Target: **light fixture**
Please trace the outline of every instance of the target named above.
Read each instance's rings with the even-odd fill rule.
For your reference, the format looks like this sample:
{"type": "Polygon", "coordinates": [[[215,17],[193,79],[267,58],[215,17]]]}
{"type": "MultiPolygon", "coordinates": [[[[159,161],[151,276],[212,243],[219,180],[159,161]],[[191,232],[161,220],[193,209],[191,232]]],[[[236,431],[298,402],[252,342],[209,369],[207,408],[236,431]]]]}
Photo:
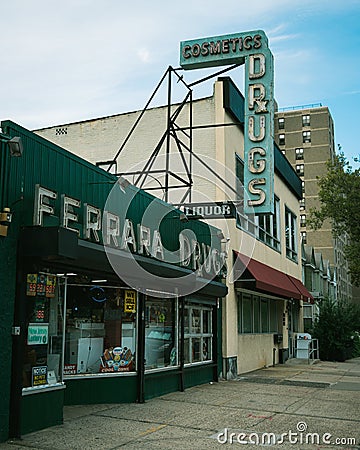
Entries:
{"type": "Polygon", "coordinates": [[[97,280],[93,280],[90,282],[95,283],[105,283],[109,280],[105,279],[95,279],[97,280]]]}
{"type": "Polygon", "coordinates": [[[13,157],[21,157],[23,153],[23,146],[22,141],[20,137],[14,137],[8,141],[9,148],[10,152],[10,155],[13,157]]]}

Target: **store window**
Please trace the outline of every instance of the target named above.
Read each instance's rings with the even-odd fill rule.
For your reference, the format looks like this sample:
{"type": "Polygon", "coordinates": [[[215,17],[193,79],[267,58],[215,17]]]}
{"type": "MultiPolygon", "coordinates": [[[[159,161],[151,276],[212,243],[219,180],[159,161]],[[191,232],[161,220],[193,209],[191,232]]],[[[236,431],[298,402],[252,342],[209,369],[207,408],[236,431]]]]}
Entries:
{"type": "Polygon", "coordinates": [[[74,280],[69,279],[67,284],[66,307],[66,327],[64,365],[64,376],[69,376],[83,374],[118,373],[135,371],[136,336],[137,314],[137,293],[132,290],[96,285],[77,283],[81,276],[74,280]]]}
{"type": "Polygon", "coordinates": [[[209,307],[195,304],[193,305],[186,305],[184,312],[184,360],[185,364],[189,364],[210,361],[212,361],[213,352],[212,345],[213,334],[212,331],[212,309],[209,307]]]}
{"type": "Polygon", "coordinates": [[[145,366],[146,370],[174,366],[178,364],[178,340],[176,339],[177,333],[178,314],[177,299],[171,298],[164,298],[146,297],[145,306],[145,366]]]}
{"type": "Polygon", "coordinates": [[[63,337],[63,319],[64,315],[63,304],[63,287],[60,280],[55,276],[47,274],[35,273],[29,273],[26,277],[26,319],[25,348],[22,381],[23,388],[35,388],[55,385],[62,382],[62,373],[63,353],[62,349],[63,337]]]}

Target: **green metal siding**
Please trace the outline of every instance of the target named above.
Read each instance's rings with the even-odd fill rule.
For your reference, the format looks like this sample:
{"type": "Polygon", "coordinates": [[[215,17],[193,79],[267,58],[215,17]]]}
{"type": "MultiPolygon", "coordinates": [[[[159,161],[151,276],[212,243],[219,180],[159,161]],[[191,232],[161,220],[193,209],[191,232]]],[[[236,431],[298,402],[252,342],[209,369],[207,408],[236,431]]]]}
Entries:
{"type": "Polygon", "coordinates": [[[66,380],[65,400],[64,401],[66,405],[85,404],[110,403],[131,403],[136,401],[137,383],[137,376],[120,376],[118,377],[108,377],[66,380]]]}
{"type": "Polygon", "coordinates": [[[24,396],[22,401],[21,424],[21,433],[25,434],[52,426],[63,424],[64,389],[43,393],[38,393],[31,395],[24,396]]]}
{"type": "Polygon", "coordinates": [[[11,328],[13,324],[15,290],[16,280],[15,276],[16,272],[16,241],[8,237],[6,238],[0,237],[0,278],[1,294],[0,301],[0,316],[1,320],[0,325],[0,359],[1,363],[0,376],[1,396],[0,407],[0,442],[4,441],[8,438],[9,428],[9,415],[10,393],[12,355],[12,343],[11,328]]]}

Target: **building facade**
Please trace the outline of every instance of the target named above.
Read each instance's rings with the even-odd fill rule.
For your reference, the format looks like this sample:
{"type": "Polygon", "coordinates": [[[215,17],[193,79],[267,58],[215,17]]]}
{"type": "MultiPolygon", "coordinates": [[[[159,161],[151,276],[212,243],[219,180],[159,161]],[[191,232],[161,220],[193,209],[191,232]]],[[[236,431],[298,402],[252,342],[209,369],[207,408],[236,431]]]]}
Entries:
{"type": "MultiPolygon", "coordinates": [[[[223,333],[222,343],[223,365],[223,377],[228,378],[236,377],[240,373],[284,361],[294,355],[294,335],[303,329],[302,308],[303,302],[312,302],[312,297],[302,283],[302,260],[298,219],[299,215],[299,201],[302,196],[301,181],[278,147],[274,143],[274,193],[275,215],[246,215],[239,206],[233,218],[214,220],[214,225],[222,228],[228,250],[227,269],[228,296],[222,301],[223,333]]],[[[176,139],[171,146],[171,170],[179,176],[185,177],[184,159],[191,164],[192,190],[191,202],[232,202],[240,205],[247,193],[242,189],[244,170],[244,98],[230,78],[224,77],[215,82],[212,96],[186,104],[178,114],[171,136],[191,130],[192,163],[186,148],[190,148],[189,140],[186,145],[176,139]],[[189,128],[189,116],[193,122],[189,128]]],[[[166,106],[147,110],[143,116],[141,111],[123,114],[76,123],[59,125],[35,131],[40,135],[99,165],[110,166],[133,182],[136,172],[144,173],[144,167],[150,160],[153,176],[142,185],[146,189],[152,189],[161,198],[164,194],[165,179],[160,170],[166,156],[166,149],[157,143],[165,141],[164,135],[169,111],[166,106]],[[141,116],[137,131],[127,140],[127,133],[141,116]],[[125,139],[128,143],[114,161],[114,156],[125,139]],[[157,158],[152,160],[153,149],[158,149],[157,158]]],[[[171,203],[180,204],[185,192],[178,189],[171,193],[171,203]]],[[[172,105],[171,112],[176,116],[179,105],[172,105]]],[[[182,211],[188,214],[191,207],[182,211]]]]}
{"type": "Polygon", "coordinates": [[[217,380],[222,369],[220,300],[228,292],[223,280],[224,255],[218,229],[198,220],[185,225],[181,220],[181,211],[142,190],[72,154],[10,121],[1,122],[1,182],[0,192],[2,217],[0,243],[1,285],[4,294],[0,303],[1,320],[0,337],[2,401],[0,407],[0,441],[62,422],[64,404],[142,402],[152,397],[198,384],[217,380]],[[188,232],[195,247],[202,250],[201,257],[194,258],[183,250],[189,239],[188,232]],[[14,156],[11,145],[15,142],[22,147],[18,157],[14,156]]]}
{"type": "Polygon", "coordinates": [[[348,271],[348,265],[344,253],[344,245],[346,241],[346,235],[338,238],[333,238],[331,223],[327,220],[319,230],[312,230],[307,224],[307,216],[311,208],[316,208],[320,206],[318,195],[319,190],[317,177],[325,176],[327,170],[326,162],[334,158],[335,150],[334,123],[328,108],[318,104],[312,105],[281,109],[275,114],[275,135],[276,143],[287,158],[301,179],[303,186],[303,197],[300,203],[300,231],[304,244],[313,247],[316,253],[321,253],[324,260],[328,260],[332,271],[336,272],[336,298],[347,300],[352,298],[352,288],[351,281],[348,271]]]}

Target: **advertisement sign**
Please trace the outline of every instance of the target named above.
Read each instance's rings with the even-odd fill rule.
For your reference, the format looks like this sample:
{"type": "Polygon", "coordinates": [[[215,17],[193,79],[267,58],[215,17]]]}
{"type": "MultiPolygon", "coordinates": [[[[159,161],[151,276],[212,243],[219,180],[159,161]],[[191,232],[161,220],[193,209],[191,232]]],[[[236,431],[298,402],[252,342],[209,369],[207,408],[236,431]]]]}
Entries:
{"type": "Polygon", "coordinates": [[[180,64],[183,69],[187,70],[226,65],[232,64],[237,65],[245,64],[245,113],[244,136],[244,187],[249,198],[244,205],[244,214],[263,213],[274,213],[274,77],[273,56],[268,46],[268,41],[265,33],[261,30],[246,32],[180,42],[180,64]]]}
{"type": "Polygon", "coordinates": [[[28,329],[28,333],[27,344],[30,345],[43,345],[48,343],[48,328],[49,328],[48,324],[29,324],[28,329]]]}
{"type": "Polygon", "coordinates": [[[47,383],[47,366],[36,366],[32,368],[32,385],[33,387],[37,386],[46,385],[47,383]]]}
{"type": "Polygon", "coordinates": [[[125,290],[124,305],[124,312],[127,313],[136,313],[136,292],[132,290],[125,290]]]}
{"type": "Polygon", "coordinates": [[[27,274],[27,280],[26,295],[29,296],[36,296],[37,275],[38,274],[27,274]]]}
{"type": "Polygon", "coordinates": [[[77,373],[77,364],[64,364],[64,368],[63,372],[64,376],[67,375],[76,375],[77,373]]]}
{"type": "Polygon", "coordinates": [[[194,203],[184,203],[176,206],[186,215],[187,219],[199,219],[197,218],[211,219],[236,218],[236,206],[233,202],[225,201],[224,202],[194,203]]]}

